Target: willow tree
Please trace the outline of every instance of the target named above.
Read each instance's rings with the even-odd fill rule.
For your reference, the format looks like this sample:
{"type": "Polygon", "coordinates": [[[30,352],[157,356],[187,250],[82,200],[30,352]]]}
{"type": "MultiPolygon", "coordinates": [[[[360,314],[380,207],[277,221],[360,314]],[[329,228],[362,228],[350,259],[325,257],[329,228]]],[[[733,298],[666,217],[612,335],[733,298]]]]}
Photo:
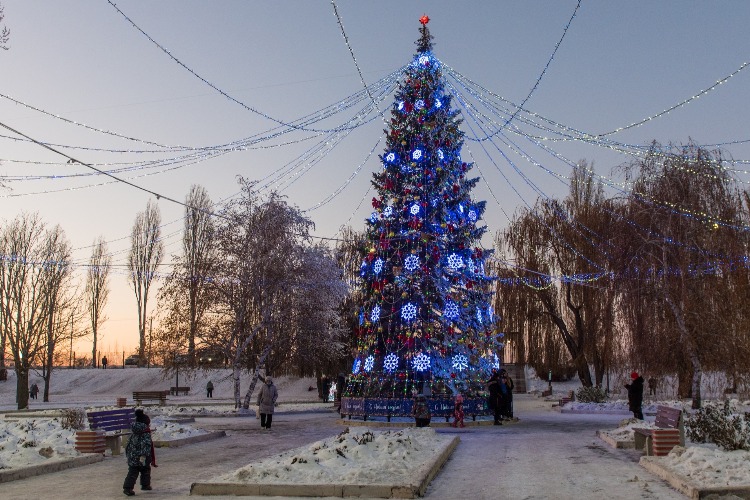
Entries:
{"type": "MultiPolygon", "coordinates": [[[[612,283],[610,265],[613,251],[612,242],[618,224],[613,202],[605,197],[602,186],[594,181],[590,170],[584,163],[574,168],[568,196],[562,201],[551,199],[539,200],[534,208],[521,210],[514,218],[508,228],[497,235],[496,248],[507,253],[506,261],[515,263],[501,272],[497,301],[500,310],[510,310],[502,303],[509,299],[524,307],[520,311],[525,317],[522,324],[519,318],[506,317],[506,321],[514,322],[525,332],[526,344],[550,347],[551,332],[555,331],[565,348],[582,384],[586,386],[594,385],[588,364],[593,364],[596,384],[601,385],[611,355],[616,292],[612,283]],[[524,288],[509,294],[506,289],[510,285],[524,288]]],[[[547,357],[556,354],[550,350],[547,357]]]]}
{"type": "Polygon", "coordinates": [[[705,368],[723,367],[725,352],[722,347],[735,334],[722,308],[723,303],[732,300],[737,283],[735,272],[746,273],[746,252],[747,226],[743,216],[742,198],[718,151],[708,151],[691,143],[684,146],[663,148],[655,143],[643,159],[627,167],[626,171],[633,179],[633,186],[627,202],[628,231],[622,231],[620,244],[630,257],[629,279],[622,282],[632,288],[623,296],[631,310],[639,310],[639,315],[630,315],[631,329],[641,336],[635,337],[634,348],[648,368],[673,370],[679,377],[678,395],[682,397],[692,397],[694,409],[701,406],[700,384],[705,368]]]}

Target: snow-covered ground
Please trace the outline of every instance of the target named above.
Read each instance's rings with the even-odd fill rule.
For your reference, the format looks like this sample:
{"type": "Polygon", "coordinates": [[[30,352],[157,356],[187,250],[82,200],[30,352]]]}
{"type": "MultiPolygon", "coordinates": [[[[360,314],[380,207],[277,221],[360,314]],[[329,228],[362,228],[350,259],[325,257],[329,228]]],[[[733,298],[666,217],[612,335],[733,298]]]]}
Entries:
{"type": "Polygon", "coordinates": [[[382,430],[359,427],[345,430],[339,436],[315,442],[301,448],[292,450],[273,458],[241,468],[218,478],[215,482],[246,483],[349,484],[364,484],[381,482],[384,477],[392,484],[407,484],[413,475],[413,471],[439,452],[440,446],[453,438],[438,434],[431,428],[409,428],[394,430],[382,430]]]}
{"type": "MultiPolygon", "coordinates": [[[[58,419],[51,416],[55,409],[72,407],[97,408],[111,407],[117,397],[128,397],[133,390],[166,389],[175,382],[163,379],[160,370],[143,368],[120,370],[60,370],[54,373],[50,403],[32,400],[29,411],[14,412],[15,381],[0,382],[0,410],[4,410],[0,419],[0,468],[14,468],[77,455],[73,447],[73,432],[62,429],[58,419]]],[[[326,440],[309,439],[316,442],[257,461],[248,455],[245,466],[215,476],[214,480],[235,481],[241,477],[278,476],[292,482],[310,481],[312,476],[326,477],[332,482],[331,474],[340,474],[337,481],[345,482],[345,474],[360,474],[373,470],[375,464],[389,461],[378,456],[372,443],[399,443],[399,457],[420,456],[434,439],[444,438],[440,433],[456,431],[370,429],[359,427],[352,435],[372,431],[373,442],[359,444],[356,439],[346,439],[346,467],[335,461],[344,460],[326,440]],[[316,459],[329,467],[312,466],[316,459]],[[333,448],[335,455],[328,456],[333,448]]],[[[200,374],[190,379],[181,374],[180,384],[194,387],[189,396],[170,397],[166,406],[148,406],[147,411],[151,416],[156,440],[175,439],[202,432],[200,425],[169,422],[170,418],[181,415],[204,415],[215,431],[225,423],[231,427],[233,419],[217,418],[235,414],[225,370],[200,374]],[[213,400],[207,399],[202,389],[210,378],[216,387],[213,400]]],[[[686,449],[678,448],[662,461],[665,465],[707,486],[750,486],[750,451],[725,452],[714,446],[689,443],[686,449]]],[[[545,436],[534,436],[534,422],[546,424],[562,417],[549,401],[529,395],[519,396],[515,412],[521,419],[520,425],[508,426],[507,432],[523,429],[525,441],[540,441],[553,450],[562,434],[546,431],[545,436]]],[[[280,398],[279,414],[298,414],[310,411],[331,411],[331,404],[318,401],[313,379],[276,377],[280,398]]],[[[570,403],[565,409],[572,409],[578,414],[564,418],[606,422],[600,427],[626,439],[634,424],[627,419],[627,406],[621,398],[610,403],[598,404],[570,403]],[[619,428],[612,412],[624,414],[619,428]]],[[[647,400],[644,410],[655,414],[655,404],[683,405],[687,403],[670,399],[661,401],[647,400]]],[[[578,387],[575,382],[556,384],[554,399],[578,387]]],[[[467,447],[482,437],[471,434],[480,431],[460,429],[467,447]]],[[[371,480],[387,480],[393,472],[380,471],[371,480]]],[[[299,422],[315,422],[318,417],[312,414],[299,422]]],[[[246,390],[249,379],[242,381],[242,391],[246,390]]],[[[653,416],[647,416],[647,422],[653,421],[653,416]]],[[[266,439],[274,439],[272,431],[266,439]]],[[[403,464],[400,469],[410,471],[403,464]]],[[[587,498],[584,490],[580,498],[587,498]]]]}

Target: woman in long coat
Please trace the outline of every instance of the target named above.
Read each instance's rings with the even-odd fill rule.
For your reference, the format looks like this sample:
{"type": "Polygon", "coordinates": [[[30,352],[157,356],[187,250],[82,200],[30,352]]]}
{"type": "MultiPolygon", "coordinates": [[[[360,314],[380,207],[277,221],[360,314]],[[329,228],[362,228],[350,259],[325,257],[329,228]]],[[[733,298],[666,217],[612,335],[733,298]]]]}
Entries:
{"type": "Polygon", "coordinates": [[[278,391],[274,385],[271,377],[267,376],[264,383],[261,388],[258,395],[257,402],[261,419],[261,427],[267,430],[271,428],[272,418],[276,401],[278,397],[278,391]]]}

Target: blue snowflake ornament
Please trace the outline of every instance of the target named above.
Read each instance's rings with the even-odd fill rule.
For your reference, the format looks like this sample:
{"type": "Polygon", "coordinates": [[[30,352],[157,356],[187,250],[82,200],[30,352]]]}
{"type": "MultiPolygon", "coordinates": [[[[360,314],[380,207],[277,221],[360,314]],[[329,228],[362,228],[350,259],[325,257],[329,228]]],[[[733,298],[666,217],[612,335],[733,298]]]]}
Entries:
{"type": "Polygon", "coordinates": [[[416,370],[420,372],[427,371],[430,367],[430,357],[424,353],[420,353],[412,359],[412,367],[416,370]]]}
{"type": "Polygon", "coordinates": [[[384,369],[391,372],[396,370],[398,367],[398,356],[393,353],[389,353],[384,359],[384,369]]]}

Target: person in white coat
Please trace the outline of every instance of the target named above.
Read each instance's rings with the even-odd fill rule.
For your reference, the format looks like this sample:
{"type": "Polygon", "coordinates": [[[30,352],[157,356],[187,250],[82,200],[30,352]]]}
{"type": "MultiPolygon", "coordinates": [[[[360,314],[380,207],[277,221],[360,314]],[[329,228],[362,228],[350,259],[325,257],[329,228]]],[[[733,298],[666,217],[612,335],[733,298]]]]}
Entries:
{"type": "Polygon", "coordinates": [[[267,376],[264,383],[261,387],[258,395],[257,402],[259,410],[261,423],[261,427],[268,430],[271,428],[273,414],[276,401],[278,397],[278,391],[274,385],[271,377],[267,376]]]}

